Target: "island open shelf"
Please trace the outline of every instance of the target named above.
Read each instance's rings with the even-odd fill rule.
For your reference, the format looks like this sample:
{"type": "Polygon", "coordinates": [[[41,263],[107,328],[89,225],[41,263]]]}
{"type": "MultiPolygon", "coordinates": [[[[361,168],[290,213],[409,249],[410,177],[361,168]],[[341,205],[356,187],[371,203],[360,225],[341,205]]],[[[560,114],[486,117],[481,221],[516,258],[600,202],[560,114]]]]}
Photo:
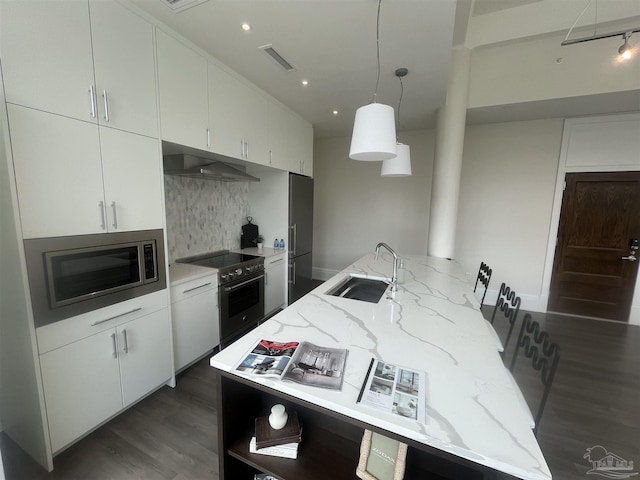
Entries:
{"type": "Polygon", "coordinates": [[[472,464],[454,456],[417,444],[409,439],[396,437],[391,433],[290,396],[225,372],[218,371],[218,417],[220,478],[229,480],[252,479],[255,473],[266,473],[283,480],[317,480],[321,478],[329,478],[333,480],[354,480],[360,452],[360,443],[365,429],[373,430],[409,444],[405,479],[415,478],[440,480],[465,478],[470,480],[493,478],[493,473],[476,464],[472,464]],[[288,411],[297,411],[302,427],[302,439],[296,460],[249,453],[249,441],[254,432],[255,417],[269,414],[272,404],[283,403],[288,411]]]}

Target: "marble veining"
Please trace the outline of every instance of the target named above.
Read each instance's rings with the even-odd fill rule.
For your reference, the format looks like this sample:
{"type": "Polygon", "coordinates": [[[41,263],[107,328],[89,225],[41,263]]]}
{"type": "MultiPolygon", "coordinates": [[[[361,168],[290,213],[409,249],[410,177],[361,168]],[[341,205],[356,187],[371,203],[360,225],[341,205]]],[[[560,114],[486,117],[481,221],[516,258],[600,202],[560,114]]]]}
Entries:
{"type": "Polygon", "coordinates": [[[178,176],[164,175],[166,216],[167,224],[168,258],[171,264],[178,258],[218,250],[239,248],[241,228],[250,212],[248,197],[249,186],[247,182],[225,182],[178,176]]]}
{"type": "Polygon", "coordinates": [[[378,261],[368,254],[212,358],[211,366],[242,377],[247,375],[233,371],[236,365],[261,337],[278,341],[306,340],[321,345],[348,348],[349,352],[342,391],[337,392],[287,382],[251,378],[255,382],[303,400],[500,471],[528,480],[549,480],[551,475],[481,313],[471,286],[457,263],[432,257],[404,256],[405,278],[394,294],[389,292],[376,304],[325,295],[351,273],[376,277],[391,277],[393,257],[384,254],[378,261]],[[426,421],[422,423],[395,415],[378,412],[355,402],[372,357],[392,364],[425,371],[428,379],[426,421]]]}

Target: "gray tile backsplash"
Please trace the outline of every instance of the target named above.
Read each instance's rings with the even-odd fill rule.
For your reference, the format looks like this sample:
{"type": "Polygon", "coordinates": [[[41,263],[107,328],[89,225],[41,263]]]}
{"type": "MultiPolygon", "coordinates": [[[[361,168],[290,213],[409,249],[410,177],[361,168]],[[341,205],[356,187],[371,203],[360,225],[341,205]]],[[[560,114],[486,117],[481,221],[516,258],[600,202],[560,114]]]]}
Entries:
{"type": "Polygon", "coordinates": [[[246,223],[246,218],[250,211],[248,199],[249,184],[245,182],[224,182],[177,176],[164,175],[169,263],[178,258],[217,250],[239,248],[240,242],[241,226],[246,223]]]}

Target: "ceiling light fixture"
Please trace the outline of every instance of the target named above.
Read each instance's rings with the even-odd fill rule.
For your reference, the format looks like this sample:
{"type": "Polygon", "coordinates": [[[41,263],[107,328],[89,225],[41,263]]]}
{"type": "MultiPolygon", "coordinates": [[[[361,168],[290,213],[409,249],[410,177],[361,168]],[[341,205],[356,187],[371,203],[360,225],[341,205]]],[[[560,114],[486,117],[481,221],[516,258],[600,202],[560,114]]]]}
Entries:
{"type": "Polygon", "coordinates": [[[626,32],[623,36],[624,41],[623,45],[619,47],[618,52],[624,60],[627,60],[631,58],[632,54],[632,49],[628,42],[628,41],[632,34],[632,32],[626,32]]]}
{"type": "Polygon", "coordinates": [[[365,161],[378,161],[396,158],[396,137],[393,108],[387,105],[376,103],[380,74],[380,60],[379,29],[381,0],[378,3],[376,30],[377,66],[377,76],[375,89],[372,102],[357,109],[355,116],[349,156],[351,159],[365,161]]]}
{"type": "Polygon", "coordinates": [[[622,36],[624,43],[618,50],[618,52],[622,59],[627,59],[631,58],[633,50],[628,41],[632,34],[635,33],[640,32],[640,27],[601,34],[596,34],[597,24],[597,0],[596,1],[596,13],[594,23],[594,33],[590,36],[570,40],[568,39],[574,28],[591,4],[594,0],[590,0],[584,8],[569,30],[565,38],[561,43],[561,46],[565,46],[570,45],[619,36],[622,36]]]}
{"type": "Polygon", "coordinates": [[[309,83],[309,81],[305,79],[306,80],[302,80],[302,82],[301,82],[303,86],[307,86],[309,83]]]}
{"type": "MultiPolygon", "coordinates": [[[[397,157],[391,159],[383,160],[381,170],[381,176],[386,177],[400,177],[411,176],[412,172],[411,168],[410,151],[410,146],[400,143],[398,139],[396,141],[396,149],[397,157]]],[[[397,112],[397,120],[396,133],[399,134],[400,128],[400,114],[404,88],[402,78],[408,74],[408,70],[405,68],[399,68],[395,71],[395,75],[399,78],[401,89],[397,112]]]]}
{"type": "Polygon", "coordinates": [[[252,27],[251,26],[250,24],[246,23],[242,23],[241,26],[242,30],[246,31],[250,31],[252,27]]]}

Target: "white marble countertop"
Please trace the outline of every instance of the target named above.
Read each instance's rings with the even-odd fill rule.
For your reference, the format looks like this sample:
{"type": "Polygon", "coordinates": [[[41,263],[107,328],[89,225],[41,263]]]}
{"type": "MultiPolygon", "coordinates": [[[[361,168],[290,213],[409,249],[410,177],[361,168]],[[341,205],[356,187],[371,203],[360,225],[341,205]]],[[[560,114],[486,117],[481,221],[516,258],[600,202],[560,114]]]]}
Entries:
{"type": "Polygon", "coordinates": [[[267,258],[278,255],[286,254],[288,250],[284,249],[275,249],[271,247],[263,247],[261,250],[256,247],[248,247],[250,248],[238,249],[234,249],[229,251],[246,254],[260,256],[267,258]]]}
{"type": "Polygon", "coordinates": [[[480,464],[525,479],[537,480],[550,479],[551,475],[487,328],[472,290],[459,265],[452,261],[432,257],[404,256],[405,278],[393,298],[384,297],[376,304],[325,295],[325,293],[351,273],[390,278],[392,270],[392,257],[385,252],[378,261],[368,254],[212,358],[211,366],[245,378],[316,405],[329,409],[480,464]],[[262,338],[277,341],[308,341],[323,346],[347,348],[349,352],[342,391],[335,391],[270,379],[250,377],[234,370],[237,363],[262,338]],[[428,377],[426,423],[380,412],[355,402],[372,357],[393,364],[427,372],[428,377]]]}
{"type": "Polygon", "coordinates": [[[174,286],[209,275],[218,275],[218,269],[198,266],[197,265],[182,263],[173,263],[169,265],[168,280],[170,286],[174,286]]]}

